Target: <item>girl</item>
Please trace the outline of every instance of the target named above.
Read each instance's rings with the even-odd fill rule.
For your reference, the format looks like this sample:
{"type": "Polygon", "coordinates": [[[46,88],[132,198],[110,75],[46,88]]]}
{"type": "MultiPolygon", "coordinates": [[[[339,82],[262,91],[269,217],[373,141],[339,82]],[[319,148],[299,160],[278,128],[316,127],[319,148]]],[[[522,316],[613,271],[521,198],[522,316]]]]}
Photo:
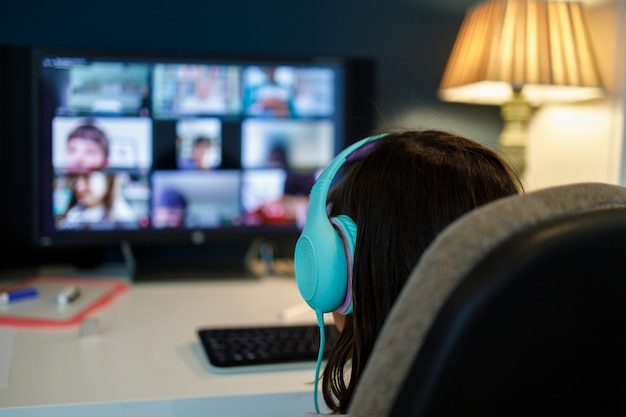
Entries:
{"type": "MultiPolygon", "coordinates": [[[[341,158],[342,178],[322,198],[328,208],[328,217],[353,226],[334,226],[343,239],[354,242],[344,245],[347,249],[343,275],[349,275],[346,296],[341,296],[341,306],[333,305],[335,323],[341,332],[328,357],[322,380],[322,392],[326,403],[333,414],[347,413],[350,401],[378,334],[396,298],[424,251],[440,231],[465,213],[488,202],[524,191],[521,183],[512,170],[495,152],[472,140],[442,131],[428,130],[395,132],[368,138],[339,155],[328,167],[326,171],[341,158]]],[[[311,195],[306,225],[296,247],[296,279],[302,295],[318,313],[331,310],[317,307],[310,301],[309,289],[318,287],[307,282],[311,261],[303,259],[316,251],[308,247],[316,245],[307,237],[308,229],[313,234],[320,230],[319,225],[310,225],[314,220],[312,205],[315,188],[311,195]]],[[[318,181],[333,179],[323,172],[318,181]]],[[[320,272],[317,279],[321,280],[329,274],[320,272]]],[[[328,259],[319,259],[319,270],[328,259]]],[[[343,251],[332,249],[333,255],[343,251]]]]}

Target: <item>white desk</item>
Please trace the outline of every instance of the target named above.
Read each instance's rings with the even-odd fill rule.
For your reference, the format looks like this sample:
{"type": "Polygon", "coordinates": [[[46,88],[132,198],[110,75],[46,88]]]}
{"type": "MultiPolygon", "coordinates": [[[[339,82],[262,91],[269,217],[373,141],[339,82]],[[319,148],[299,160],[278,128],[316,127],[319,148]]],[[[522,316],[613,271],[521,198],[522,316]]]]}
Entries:
{"type": "MultiPolygon", "coordinates": [[[[184,283],[137,283],[105,309],[96,314],[99,321],[99,334],[80,337],[78,328],[57,330],[15,329],[14,345],[8,386],[0,391],[0,416],[22,417],[29,416],[177,416],[221,416],[226,417],[249,416],[301,416],[314,409],[313,396],[314,364],[304,365],[297,369],[259,370],[227,374],[215,372],[209,365],[196,335],[198,327],[264,324],[278,323],[278,311],[302,302],[293,279],[280,277],[259,279],[231,280],[184,283]]],[[[313,312],[299,317],[298,322],[316,322],[313,312]]]]}

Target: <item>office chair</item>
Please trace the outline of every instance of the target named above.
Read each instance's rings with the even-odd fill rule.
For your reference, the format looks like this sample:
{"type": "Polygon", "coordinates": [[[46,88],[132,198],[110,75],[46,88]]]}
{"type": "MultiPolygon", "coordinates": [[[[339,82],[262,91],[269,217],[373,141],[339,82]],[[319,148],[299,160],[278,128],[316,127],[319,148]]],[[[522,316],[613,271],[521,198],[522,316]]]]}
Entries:
{"type": "Polygon", "coordinates": [[[553,187],[495,201],[466,214],[443,231],[423,255],[394,306],[382,330],[355,393],[349,412],[352,417],[381,416],[546,416],[578,414],[597,415],[626,415],[626,188],[611,184],[585,183],[553,187]]]}

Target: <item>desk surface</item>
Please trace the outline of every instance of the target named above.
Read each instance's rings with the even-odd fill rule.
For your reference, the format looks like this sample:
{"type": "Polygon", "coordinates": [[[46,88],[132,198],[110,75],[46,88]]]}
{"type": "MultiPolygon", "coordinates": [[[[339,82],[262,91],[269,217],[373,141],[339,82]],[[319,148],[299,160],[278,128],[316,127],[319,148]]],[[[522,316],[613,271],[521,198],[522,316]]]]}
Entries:
{"type": "MultiPolygon", "coordinates": [[[[230,373],[216,372],[208,363],[197,338],[196,329],[200,327],[274,324],[279,322],[279,311],[302,302],[293,279],[283,277],[238,280],[234,279],[183,283],[138,283],[103,310],[95,314],[99,324],[99,331],[97,335],[81,336],[78,328],[38,330],[16,328],[8,387],[0,390],[0,414],[23,415],[51,415],[50,411],[38,414],[39,406],[102,404],[137,402],[148,404],[155,401],[188,399],[199,402],[199,407],[211,407],[217,404],[232,411],[239,405],[242,415],[245,411],[238,398],[275,395],[293,403],[287,407],[298,408],[297,416],[313,410],[313,394],[314,364],[303,365],[298,369],[259,370],[230,373]],[[231,397],[234,401],[224,403],[224,397],[231,397]]],[[[314,312],[305,312],[292,323],[315,323],[314,312]]],[[[274,412],[265,414],[254,408],[256,415],[282,415],[274,412]]],[[[171,415],[162,407],[158,407],[161,415],[171,415]]],[[[199,415],[215,415],[205,411],[199,415]]]]}

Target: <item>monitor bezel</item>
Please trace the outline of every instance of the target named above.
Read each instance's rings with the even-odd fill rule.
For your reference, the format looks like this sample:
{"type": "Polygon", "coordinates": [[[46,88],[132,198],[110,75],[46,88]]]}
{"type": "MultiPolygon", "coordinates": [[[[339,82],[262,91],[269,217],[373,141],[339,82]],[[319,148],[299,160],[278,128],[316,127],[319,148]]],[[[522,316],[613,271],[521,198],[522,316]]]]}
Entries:
{"type": "Polygon", "coordinates": [[[335,153],[370,132],[373,124],[371,107],[373,102],[374,82],[373,60],[366,58],[356,58],[332,56],[254,56],[248,55],[228,56],[197,52],[144,51],[107,50],[87,48],[60,48],[41,47],[30,49],[30,81],[33,94],[31,98],[32,141],[35,151],[33,167],[34,174],[31,203],[34,208],[31,218],[32,231],[30,244],[36,248],[61,248],[108,247],[117,246],[123,243],[135,246],[198,246],[214,244],[247,243],[259,238],[295,241],[301,230],[294,226],[258,226],[250,227],[183,230],[179,229],[147,229],[127,231],[122,230],[100,231],[96,233],[87,233],[63,231],[46,232],[43,227],[42,211],[49,209],[49,202],[44,202],[39,191],[50,180],[51,168],[47,165],[51,159],[49,145],[42,142],[42,118],[39,92],[40,62],[43,57],[52,55],[83,56],[93,58],[127,59],[132,60],[211,63],[217,62],[253,64],[266,63],[271,65],[286,64],[302,65],[313,64],[330,64],[340,67],[343,77],[341,89],[341,109],[343,116],[336,127],[335,153]],[[361,100],[353,96],[357,92],[361,100]]]}

